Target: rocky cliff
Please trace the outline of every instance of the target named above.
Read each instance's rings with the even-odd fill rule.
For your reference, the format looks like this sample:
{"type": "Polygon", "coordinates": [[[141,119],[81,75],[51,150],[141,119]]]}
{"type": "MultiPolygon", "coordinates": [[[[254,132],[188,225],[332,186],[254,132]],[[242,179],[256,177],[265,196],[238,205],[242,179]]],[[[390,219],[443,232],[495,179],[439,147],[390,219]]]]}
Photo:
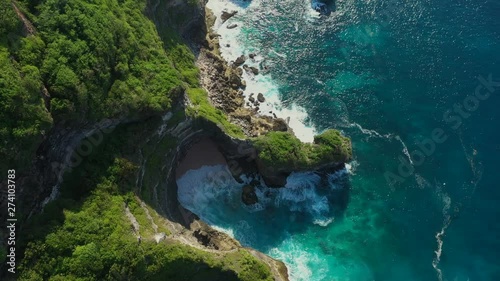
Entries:
{"type": "MultiPolygon", "coordinates": [[[[113,145],[113,139],[119,137],[125,140],[116,154],[129,160],[137,169],[133,182],[133,190],[141,204],[146,204],[162,217],[161,221],[172,235],[167,239],[212,253],[231,253],[242,250],[263,262],[270,268],[274,280],[288,280],[287,270],[284,264],[252,249],[245,249],[234,239],[213,229],[178,203],[175,176],[176,167],[193,144],[204,138],[212,139],[226,159],[233,175],[237,181],[242,173],[260,174],[269,186],[284,186],[287,176],[294,171],[326,169],[337,169],[352,158],[350,141],[333,130],[316,137],[314,144],[302,144],[294,135],[283,119],[261,116],[254,110],[244,106],[241,90],[246,84],[241,78],[242,62],[230,64],[219,55],[217,35],[210,28],[216,16],[227,17],[231,15],[213,15],[202,3],[194,1],[151,0],[146,7],[146,14],[154,23],[167,52],[187,52],[178,48],[179,42],[184,42],[194,54],[200,72],[193,75],[187,72],[186,77],[200,77],[198,82],[188,80],[182,89],[177,87],[172,93],[172,108],[166,112],[111,119],[74,125],[56,124],[39,147],[31,169],[19,179],[22,219],[26,220],[41,212],[46,204],[58,197],[60,187],[70,188],[72,176],[77,180],[78,170],[89,164],[83,164],[90,155],[102,152],[103,147],[113,145]],[[206,97],[200,89],[192,89],[199,86],[206,90],[206,97]],[[180,40],[168,41],[179,36],[180,40]]],[[[132,214],[127,213],[134,230],[137,224],[132,214]]],[[[248,197],[252,198],[250,187],[248,197]]]]}

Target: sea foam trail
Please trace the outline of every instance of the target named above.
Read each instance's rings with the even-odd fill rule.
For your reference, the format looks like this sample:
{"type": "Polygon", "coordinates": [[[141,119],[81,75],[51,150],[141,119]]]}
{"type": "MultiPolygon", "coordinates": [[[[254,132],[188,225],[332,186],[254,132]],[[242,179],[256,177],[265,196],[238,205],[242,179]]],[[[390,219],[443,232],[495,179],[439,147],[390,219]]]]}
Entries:
{"type": "MultiPolygon", "coordinates": [[[[242,38],[242,26],[248,25],[248,22],[243,22],[238,19],[241,17],[248,16],[254,13],[256,18],[262,11],[260,11],[261,1],[252,1],[249,3],[245,1],[213,0],[209,0],[207,6],[218,17],[213,27],[215,32],[220,35],[219,40],[221,56],[229,62],[234,61],[240,56],[243,55],[249,56],[253,49],[258,48],[258,46],[253,46],[250,41],[242,38]],[[239,11],[236,15],[223,23],[220,18],[223,11],[239,11]],[[228,29],[227,24],[238,24],[235,28],[228,29]]],[[[252,93],[255,99],[258,93],[262,93],[266,100],[265,102],[259,105],[259,113],[272,116],[274,114],[278,117],[288,121],[288,125],[292,128],[296,136],[301,140],[305,142],[312,142],[317,131],[312,124],[307,124],[308,114],[304,108],[294,103],[288,106],[283,106],[281,99],[278,82],[274,80],[272,76],[261,70],[261,74],[255,75],[244,71],[243,78],[247,84],[244,93],[247,103],[252,93]]],[[[246,60],[247,65],[259,68],[266,64],[272,64],[272,57],[277,56],[282,58],[286,58],[286,54],[279,53],[275,50],[271,50],[268,54],[259,54],[253,59],[246,60]]]]}
{"type": "Polygon", "coordinates": [[[393,135],[391,134],[381,134],[378,132],[374,130],[368,129],[363,128],[360,124],[356,123],[353,123],[349,124],[349,127],[354,127],[359,129],[362,133],[367,135],[370,137],[376,137],[389,139],[393,138],[393,135]]]}
{"type": "Polygon", "coordinates": [[[395,139],[399,141],[402,144],[403,148],[402,152],[406,155],[411,165],[412,164],[413,166],[413,162],[412,160],[408,149],[406,145],[401,138],[397,135],[396,137],[395,135],[395,139]]]}
{"type": "Polygon", "coordinates": [[[352,123],[348,125],[350,126],[348,127],[354,127],[359,129],[363,134],[368,135],[368,137],[374,137],[387,139],[392,140],[390,139],[395,139],[400,142],[403,147],[402,153],[408,158],[409,163],[413,165],[413,162],[411,157],[407,146],[404,141],[403,141],[399,135],[395,135],[390,133],[386,134],[382,134],[374,130],[368,129],[363,128],[360,124],[356,123],[352,123]]]}
{"type": "Polygon", "coordinates": [[[438,281],[443,281],[443,275],[441,270],[439,267],[440,259],[442,254],[443,244],[443,238],[447,229],[451,222],[451,216],[449,212],[451,205],[451,200],[450,196],[446,193],[442,191],[442,187],[438,185],[438,195],[441,197],[443,205],[443,225],[440,231],[436,233],[435,237],[437,242],[437,248],[435,252],[435,257],[432,262],[432,265],[435,270],[437,274],[438,281]]]}

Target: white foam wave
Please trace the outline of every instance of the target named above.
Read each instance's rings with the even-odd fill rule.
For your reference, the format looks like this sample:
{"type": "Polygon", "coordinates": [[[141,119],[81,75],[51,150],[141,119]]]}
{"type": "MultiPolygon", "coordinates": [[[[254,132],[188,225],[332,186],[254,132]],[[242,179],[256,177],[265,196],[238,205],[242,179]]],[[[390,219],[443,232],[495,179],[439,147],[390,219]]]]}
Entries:
{"type": "MultiPolygon", "coordinates": [[[[300,243],[296,243],[295,239],[291,237],[286,239],[277,247],[271,249],[268,254],[275,258],[284,262],[287,266],[290,280],[301,281],[307,281],[311,280],[313,273],[310,265],[321,263],[321,260],[317,254],[313,252],[307,250],[301,247],[300,243]]],[[[322,276],[319,280],[323,280],[326,276],[322,276]]]]}
{"type": "Polygon", "coordinates": [[[178,200],[185,208],[195,213],[208,223],[215,225],[219,214],[211,212],[214,208],[209,208],[210,205],[224,199],[224,203],[236,207],[237,200],[233,200],[241,193],[238,193],[241,188],[242,184],[238,183],[232,176],[226,165],[216,165],[214,166],[204,166],[200,169],[187,171],[182,177],[177,180],[178,190],[178,200]]]}
{"type": "Polygon", "coordinates": [[[316,219],[312,222],[315,224],[320,226],[325,227],[332,223],[334,220],[334,218],[330,218],[326,219],[322,219],[324,220],[318,219],[316,219]]]}
{"type": "MultiPolygon", "coordinates": [[[[268,208],[273,209],[289,210],[289,220],[293,222],[299,217],[299,213],[308,214],[311,218],[311,223],[325,228],[336,220],[330,214],[330,205],[327,197],[319,193],[317,188],[322,181],[322,177],[313,172],[293,173],[288,177],[284,188],[269,188],[263,185],[256,188],[256,192],[259,202],[253,206],[246,206],[241,201],[241,191],[244,184],[236,182],[225,165],[217,165],[215,166],[204,166],[196,170],[190,170],[177,180],[179,201],[183,206],[199,216],[203,220],[216,229],[238,239],[244,245],[252,245],[259,240],[259,233],[254,230],[255,226],[249,223],[251,217],[259,214],[247,214],[261,211],[268,208]],[[226,221],[230,216],[232,223],[228,225],[226,221]]],[[[268,254],[285,262],[289,270],[291,280],[311,280],[311,277],[326,274],[326,269],[319,273],[312,270],[315,265],[321,262],[316,254],[294,242],[294,236],[283,240],[282,244],[270,250],[268,254]]],[[[347,168],[328,176],[328,181],[331,189],[337,188],[338,181],[348,173],[347,168]]],[[[248,183],[253,180],[250,176],[243,176],[244,181],[248,183]]]]}
{"type": "Polygon", "coordinates": [[[355,173],[357,169],[359,166],[359,162],[358,162],[354,160],[349,163],[347,163],[346,162],[345,167],[347,171],[350,175],[354,175],[357,173],[355,173]]]}
{"type": "MultiPolygon", "coordinates": [[[[284,188],[269,188],[264,185],[257,187],[255,191],[259,202],[251,206],[244,205],[241,201],[241,189],[243,184],[236,182],[225,165],[218,165],[214,166],[205,166],[197,170],[190,170],[177,180],[179,202],[186,208],[195,213],[208,223],[216,225],[223,216],[222,211],[217,209],[217,204],[223,203],[235,209],[242,208],[250,212],[257,212],[262,211],[269,207],[284,207],[293,213],[298,212],[310,215],[313,222],[325,226],[334,221],[330,214],[330,203],[326,195],[319,194],[317,188],[322,178],[317,174],[312,172],[293,173],[287,178],[287,182],[284,188]]],[[[346,168],[328,176],[328,182],[331,190],[343,188],[339,180],[349,173],[346,168]]]]}
{"type": "Polygon", "coordinates": [[[279,189],[275,199],[276,206],[287,206],[291,211],[304,212],[308,213],[315,218],[324,219],[328,214],[330,210],[329,202],[327,197],[323,195],[319,195],[316,191],[316,187],[321,179],[317,174],[309,172],[305,173],[292,173],[288,178],[285,188],[279,189]]]}
{"type": "Polygon", "coordinates": [[[216,230],[220,232],[222,232],[228,234],[230,237],[235,238],[234,231],[232,228],[227,227],[223,227],[215,225],[212,225],[211,227],[216,230]]]}

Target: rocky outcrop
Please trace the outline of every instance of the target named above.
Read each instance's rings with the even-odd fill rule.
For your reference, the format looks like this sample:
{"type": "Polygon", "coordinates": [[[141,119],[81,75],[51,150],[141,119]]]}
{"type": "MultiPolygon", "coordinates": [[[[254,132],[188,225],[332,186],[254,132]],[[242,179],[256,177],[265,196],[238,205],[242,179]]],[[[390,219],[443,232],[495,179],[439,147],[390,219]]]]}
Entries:
{"type": "Polygon", "coordinates": [[[234,61],[233,66],[238,67],[244,64],[246,60],[246,57],[243,55],[240,56],[234,61]]]}
{"type": "Polygon", "coordinates": [[[220,16],[220,17],[222,21],[223,22],[227,21],[229,19],[238,13],[236,12],[238,11],[223,11],[221,15],[220,16]]]}
{"type": "Polygon", "coordinates": [[[255,186],[251,185],[245,185],[242,190],[242,202],[247,205],[252,205],[258,203],[258,198],[255,192],[255,186]]]}
{"type": "Polygon", "coordinates": [[[245,71],[254,75],[258,75],[259,73],[259,69],[255,67],[249,66],[245,64],[244,63],[243,68],[245,71]]]}
{"type": "Polygon", "coordinates": [[[352,159],[352,149],[350,139],[343,136],[337,130],[328,130],[319,135],[315,136],[313,143],[303,143],[292,134],[287,132],[272,132],[262,137],[253,140],[253,145],[257,152],[256,163],[258,171],[268,186],[275,187],[283,187],[286,183],[286,179],[292,172],[305,171],[320,171],[318,170],[333,171],[343,167],[345,163],[352,159]]]}
{"type": "Polygon", "coordinates": [[[257,98],[258,101],[262,103],[265,102],[265,99],[262,93],[258,93],[257,98]]]}
{"type": "MultiPolygon", "coordinates": [[[[274,130],[285,131],[291,131],[285,120],[278,118],[262,115],[258,113],[258,108],[253,108],[245,107],[245,102],[242,90],[246,87],[246,82],[242,79],[243,69],[239,66],[244,65],[247,58],[243,55],[239,57],[231,64],[224,60],[219,53],[219,46],[218,35],[212,31],[210,27],[214,24],[216,17],[209,9],[205,9],[207,30],[206,41],[199,43],[197,64],[200,70],[200,81],[202,86],[207,90],[211,103],[226,114],[231,122],[240,126],[248,137],[256,137],[267,133],[274,130]]],[[[255,73],[257,69],[246,66],[247,69],[255,73]]]]}
{"type": "MultiPolygon", "coordinates": [[[[147,13],[154,21],[158,30],[171,26],[175,27],[192,48],[198,59],[197,63],[201,72],[200,84],[207,90],[211,103],[226,114],[232,123],[239,125],[250,139],[243,140],[231,137],[217,124],[209,120],[184,117],[168,122],[173,115],[185,116],[185,108],[190,102],[186,96],[182,95],[170,114],[165,114],[164,118],[153,115],[152,119],[159,120],[158,127],[144,135],[144,147],[138,145],[133,149],[139,168],[136,181],[137,193],[151,199],[148,203],[171,224],[172,239],[209,251],[231,251],[242,248],[237,241],[207,225],[194,214],[183,208],[178,201],[175,174],[176,166],[192,145],[202,138],[209,137],[216,143],[226,159],[232,174],[237,181],[242,173],[262,175],[266,183],[271,186],[283,186],[288,175],[293,171],[331,168],[335,165],[341,165],[341,161],[332,161],[328,157],[298,165],[292,161],[298,156],[291,153],[289,161],[269,161],[265,154],[266,148],[256,145],[254,138],[278,131],[291,134],[291,130],[284,119],[258,115],[256,110],[245,107],[243,94],[240,89],[246,87],[242,77],[243,70],[239,67],[245,63],[246,57],[241,57],[233,65],[229,65],[218,53],[218,36],[207,27],[207,22],[213,21],[213,16],[200,5],[188,5],[183,1],[166,1],[152,0],[148,2],[147,13]],[[183,23],[177,23],[169,17],[166,10],[188,16],[179,18],[183,19],[183,23]],[[167,146],[172,139],[176,144],[172,147],[167,146]],[[146,151],[154,151],[150,155],[146,155],[146,151]]],[[[34,165],[30,184],[21,183],[24,204],[29,206],[20,209],[36,212],[42,208],[46,198],[57,193],[57,186],[66,167],[53,166],[53,163],[65,163],[67,155],[71,156],[85,138],[98,135],[103,129],[108,130],[120,125],[144,120],[118,120],[109,120],[104,127],[97,124],[84,124],[76,128],[67,128],[62,124],[53,130],[37,152],[38,157],[34,165]]],[[[249,250],[252,254],[268,264],[273,271],[275,280],[289,280],[284,264],[254,250],[249,250]]],[[[258,200],[253,186],[244,187],[242,199],[246,204],[255,204],[258,200]]],[[[256,102],[265,102],[263,95],[258,93],[256,102]]],[[[235,15],[235,12],[225,12],[225,20],[235,15]]],[[[249,67],[255,76],[259,72],[249,67]]],[[[256,55],[250,55],[251,60],[256,55]]],[[[325,144],[320,141],[317,145],[325,144]]]]}

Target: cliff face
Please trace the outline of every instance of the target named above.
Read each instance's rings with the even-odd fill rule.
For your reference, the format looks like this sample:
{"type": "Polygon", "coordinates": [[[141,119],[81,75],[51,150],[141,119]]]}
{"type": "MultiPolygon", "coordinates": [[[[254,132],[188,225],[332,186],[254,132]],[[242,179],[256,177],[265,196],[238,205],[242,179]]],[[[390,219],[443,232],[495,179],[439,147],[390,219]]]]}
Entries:
{"type": "MultiPolygon", "coordinates": [[[[351,158],[350,142],[336,133],[328,133],[317,138],[314,144],[303,144],[295,138],[284,120],[265,116],[259,116],[252,110],[244,107],[240,89],[244,84],[241,78],[241,68],[237,65],[230,65],[222,59],[218,53],[217,37],[209,28],[214,16],[204,8],[204,4],[194,1],[152,0],[147,3],[146,13],[155,24],[167,54],[181,54],[185,61],[171,60],[184,78],[183,89],[176,88],[170,92],[171,106],[167,112],[125,115],[121,117],[100,119],[100,122],[57,123],[39,147],[31,169],[18,181],[20,188],[18,197],[23,198],[20,207],[23,211],[21,220],[26,220],[42,211],[45,205],[58,197],[59,188],[64,188],[63,193],[74,192],[78,194],[87,192],[72,189],[90,189],[86,184],[96,182],[82,179],[81,175],[94,176],[92,166],[103,165],[101,170],[112,169],[102,163],[105,157],[123,159],[137,170],[124,185],[130,186],[138,202],[152,208],[160,215],[169,233],[168,241],[190,246],[217,256],[237,252],[248,253],[268,266],[274,280],[288,280],[286,265],[254,250],[242,248],[238,241],[213,229],[178,203],[175,176],[176,167],[193,144],[203,138],[209,138],[214,141],[228,162],[229,168],[236,179],[243,173],[260,174],[270,186],[283,186],[288,175],[294,171],[324,169],[334,169],[351,158]],[[191,65],[194,53],[201,73],[191,65]],[[112,139],[121,139],[117,143],[112,139]],[[184,47],[185,42],[190,49],[184,47]]],[[[116,200],[130,197],[120,194],[116,200]]]]}

